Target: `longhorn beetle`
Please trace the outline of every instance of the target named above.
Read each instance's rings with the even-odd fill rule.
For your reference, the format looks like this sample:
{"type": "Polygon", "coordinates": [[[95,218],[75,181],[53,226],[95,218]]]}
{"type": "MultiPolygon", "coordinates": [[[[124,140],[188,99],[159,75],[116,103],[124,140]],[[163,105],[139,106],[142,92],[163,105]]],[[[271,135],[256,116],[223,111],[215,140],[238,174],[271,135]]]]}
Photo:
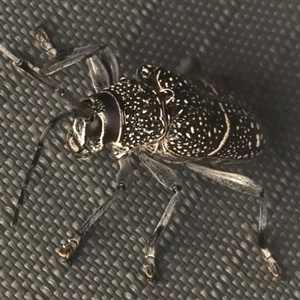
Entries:
{"type": "MultiPolygon", "coordinates": [[[[71,152],[83,158],[101,150],[105,144],[110,143],[120,167],[117,177],[118,187],[113,196],[91,214],[72,238],[63,244],[59,254],[65,262],[70,260],[84,235],[118,197],[126,187],[126,177],[131,170],[130,155],[135,152],[140,161],[156,178],[161,184],[172,190],[173,194],[159,222],[147,241],[143,266],[147,280],[153,280],[156,276],[155,260],[158,241],[169,222],[182,191],[181,181],[169,164],[179,163],[231,189],[259,198],[258,235],[258,246],[270,272],[276,277],[281,276],[281,270],[266,244],[265,234],[267,226],[267,206],[262,187],[252,180],[242,175],[221,171],[214,168],[217,162],[227,160],[238,160],[254,158],[261,152],[264,142],[259,126],[248,111],[230,102],[212,86],[203,81],[198,85],[194,85],[177,74],[158,66],[146,65],[139,66],[134,79],[120,78],[117,58],[109,48],[100,44],[79,48],[75,48],[51,65],[39,68],[28,62],[17,57],[1,44],[0,51],[7,57],[12,60],[15,67],[22,70],[45,85],[57,92],[71,109],[50,121],[40,137],[35,155],[24,182],[12,224],[16,224],[25,196],[30,179],[39,159],[48,133],[57,123],[66,119],[73,119],[73,124],[67,135],[67,144],[71,152]],[[95,94],[78,103],[70,94],[47,77],[82,60],[86,60],[95,94]]],[[[35,29],[35,36],[41,47],[52,57],[59,58],[58,52],[43,27],[39,24],[35,29]]]]}

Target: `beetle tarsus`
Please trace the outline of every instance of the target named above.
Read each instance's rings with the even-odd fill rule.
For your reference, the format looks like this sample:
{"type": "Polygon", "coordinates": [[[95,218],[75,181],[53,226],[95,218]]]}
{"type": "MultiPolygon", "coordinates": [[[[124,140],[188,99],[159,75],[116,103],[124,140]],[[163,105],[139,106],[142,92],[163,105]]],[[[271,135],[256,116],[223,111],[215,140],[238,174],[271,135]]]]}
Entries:
{"type": "Polygon", "coordinates": [[[282,272],[279,266],[279,265],[273,256],[271,252],[268,248],[261,248],[261,252],[263,260],[266,262],[268,269],[274,277],[279,278],[283,277],[282,276],[282,272]]]}
{"type": "Polygon", "coordinates": [[[45,29],[42,25],[38,25],[35,29],[35,38],[38,42],[42,49],[44,49],[49,57],[53,57],[54,58],[58,56],[58,52],[57,50],[51,41],[45,29]]]}
{"type": "Polygon", "coordinates": [[[147,281],[151,281],[152,282],[156,280],[157,274],[155,264],[155,257],[150,255],[145,255],[145,260],[143,266],[144,271],[146,276],[147,281]]]}
{"type": "Polygon", "coordinates": [[[59,256],[60,256],[63,263],[65,263],[67,262],[73,257],[76,250],[78,248],[81,237],[78,235],[76,235],[72,238],[68,239],[67,243],[64,244],[63,243],[61,248],[58,252],[59,256]]]}

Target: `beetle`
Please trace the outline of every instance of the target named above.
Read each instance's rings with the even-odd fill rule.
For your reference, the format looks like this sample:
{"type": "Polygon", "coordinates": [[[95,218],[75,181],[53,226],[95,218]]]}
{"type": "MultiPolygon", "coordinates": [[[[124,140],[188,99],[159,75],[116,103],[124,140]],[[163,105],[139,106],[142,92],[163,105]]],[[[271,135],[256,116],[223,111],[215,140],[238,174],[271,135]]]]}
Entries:
{"type": "MultiPolygon", "coordinates": [[[[111,144],[120,166],[117,176],[118,187],[113,196],[91,214],[78,230],[75,235],[62,245],[59,254],[63,261],[69,261],[78,247],[83,236],[125,189],[128,175],[132,167],[129,159],[134,152],[139,160],[154,176],[161,184],[174,192],[161,218],[146,243],[143,268],[147,279],[154,280],[157,275],[155,264],[156,258],[156,248],[162,234],[167,226],[184,187],[171,165],[180,163],[222,185],[242,193],[259,198],[258,235],[258,246],[270,272],[276,277],[281,277],[281,269],[266,244],[267,206],[262,187],[251,179],[243,175],[226,172],[215,168],[218,163],[229,160],[236,161],[252,159],[262,152],[264,139],[259,126],[254,117],[249,111],[229,101],[227,96],[203,80],[196,85],[176,73],[159,66],[145,65],[139,67],[134,78],[120,77],[118,61],[115,55],[107,46],[97,45],[75,48],[51,65],[41,68],[17,57],[4,46],[0,45],[2,54],[12,60],[15,67],[22,70],[59,94],[70,109],[49,122],[39,140],[35,156],[25,179],[12,223],[17,224],[19,213],[24,201],[30,179],[40,157],[47,134],[59,122],[70,118],[74,121],[67,135],[67,144],[70,151],[75,155],[85,158],[102,150],[104,144],[111,144]],[[74,100],[72,96],[47,77],[82,60],[86,60],[94,91],[92,95],[79,102],[74,100]]],[[[50,57],[58,57],[59,53],[56,49],[43,26],[39,25],[35,28],[35,38],[50,57]]]]}

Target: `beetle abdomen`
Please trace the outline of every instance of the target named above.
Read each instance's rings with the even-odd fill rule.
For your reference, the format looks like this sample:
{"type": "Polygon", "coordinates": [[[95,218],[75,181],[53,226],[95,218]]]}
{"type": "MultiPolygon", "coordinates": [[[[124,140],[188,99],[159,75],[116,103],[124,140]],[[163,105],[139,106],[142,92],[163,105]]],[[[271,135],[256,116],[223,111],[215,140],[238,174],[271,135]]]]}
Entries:
{"type": "Polygon", "coordinates": [[[246,159],[253,158],[261,152],[263,144],[263,137],[259,129],[259,125],[255,122],[250,113],[246,110],[231,103],[207,100],[207,102],[196,105],[185,106],[179,113],[172,118],[168,133],[164,140],[164,149],[171,154],[179,156],[198,157],[216,157],[234,159],[246,159]]]}

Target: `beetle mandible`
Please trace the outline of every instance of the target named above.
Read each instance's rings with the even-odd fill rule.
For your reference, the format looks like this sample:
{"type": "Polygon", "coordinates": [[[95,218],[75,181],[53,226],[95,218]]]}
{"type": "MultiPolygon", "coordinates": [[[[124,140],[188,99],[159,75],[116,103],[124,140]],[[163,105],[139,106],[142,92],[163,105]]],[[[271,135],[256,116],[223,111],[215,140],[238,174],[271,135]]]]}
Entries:
{"type": "MultiPolygon", "coordinates": [[[[134,79],[120,78],[117,58],[107,46],[96,45],[73,49],[62,58],[49,66],[38,68],[31,63],[17,57],[1,44],[0,51],[7,57],[12,60],[15,67],[22,70],[59,94],[71,109],[50,121],[40,138],[33,161],[25,179],[13,220],[14,225],[17,221],[31,176],[38,162],[48,132],[60,121],[73,118],[73,124],[67,135],[67,144],[71,152],[83,158],[101,150],[105,144],[110,143],[118,160],[120,168],[117,177],[118,187],[113,196],[91,214],[68,242],[62,246],[59,254],[65,262],[70,260],[79,245],[81,238],[100,217],[103,213],[118,197],[126,187],[126,180],[131,169],[130,156],[135,152],[140,161],[156,178],[161,184],[172,190],[173,194],[161,218],[146,243],[143,267],[147,280],[153,280],[156,276],[155,262],[156,258],[156,247],[161,236],[169,221],[182,192],[182,184],[176,173],[168,164],[179,163],[231,189],[259,198],[258,235],[258,246],[270,272],[276,277],[280,277],[281,270],[266,244],[265,232],[267,227],[267,206],[262,187],[254,181],[245,176],[214,169],[218,161],[250,159],[256,157],[263,149],[264,139],[259,126],[250,112],[230,102],[212,86],[203,81],[195,85],[173,72],[157,66],[145,65],[139,66],[134,79]],[[47,77],[82,60],[86,60],[95,94],[78,103],[70,94],[47,77]]],[[[41,46],[49,56],[55,57],[59,54],[42,25],[35,27],[35,36],[41,46]]]]}

